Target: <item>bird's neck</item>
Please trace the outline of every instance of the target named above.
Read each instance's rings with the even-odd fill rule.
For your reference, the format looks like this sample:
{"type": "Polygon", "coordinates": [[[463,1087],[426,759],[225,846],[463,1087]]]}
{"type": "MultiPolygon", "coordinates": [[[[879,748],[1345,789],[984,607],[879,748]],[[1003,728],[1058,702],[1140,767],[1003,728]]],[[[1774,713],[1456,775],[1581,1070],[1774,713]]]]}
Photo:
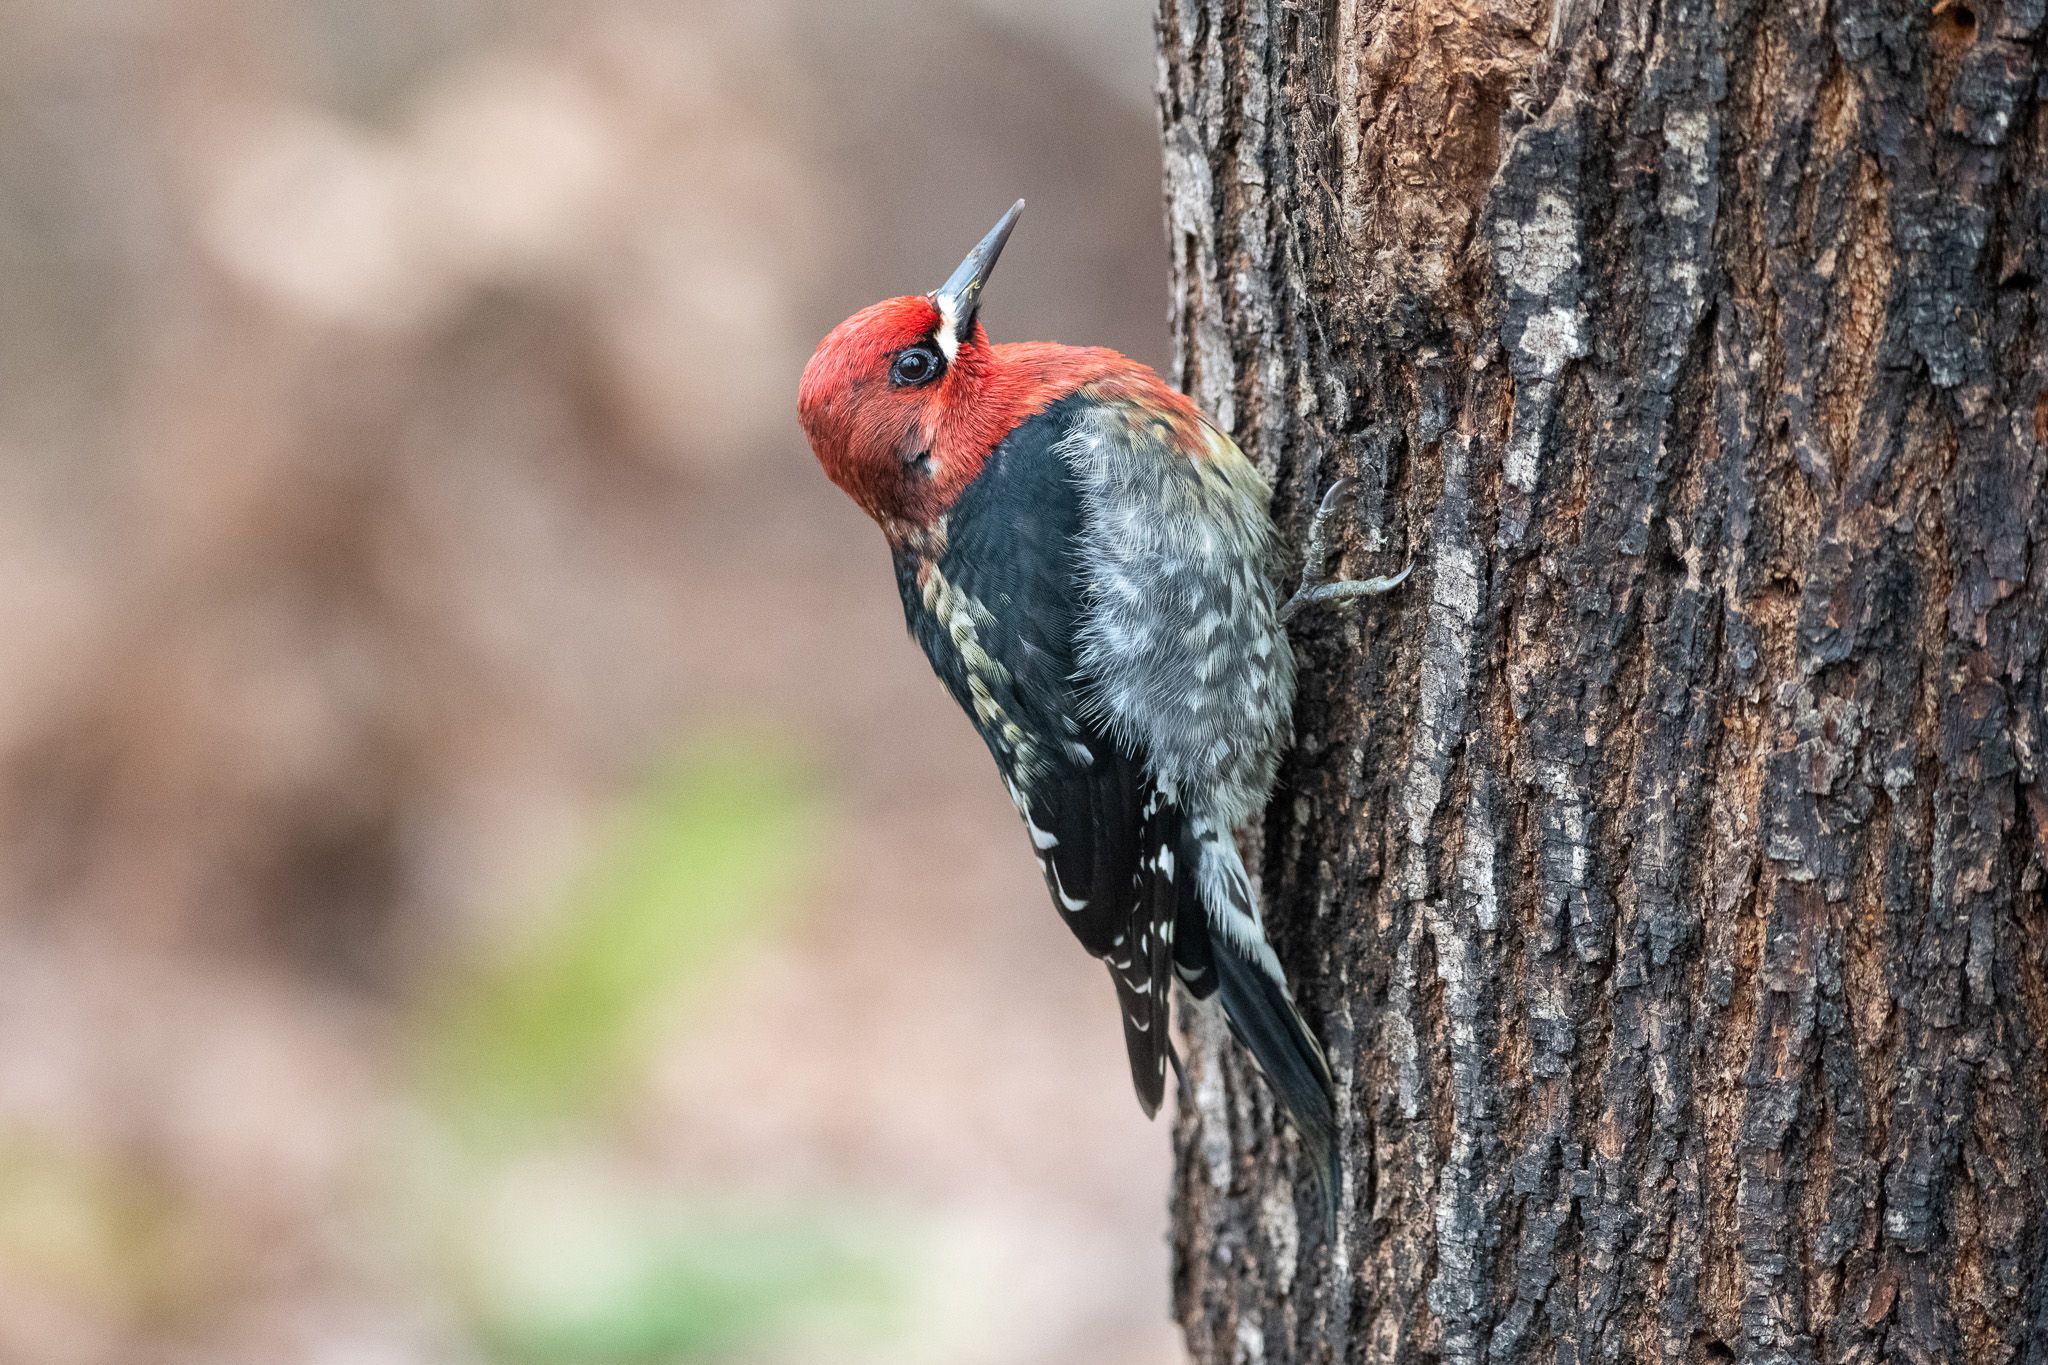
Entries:
{"type": "Polygon", "coordinates": [[[937,467],[933,496],[927,505],[934,517],[943,517],[981,474],[990,456],[1011,432],[1040,412],[1082,388],[1128,369],[1150,373],[1114,350],[1036,342],[997,344],[961,353],[953,381],[960,386],[957,397],[936,410],[933,428],[926,433],[937,467]]]}

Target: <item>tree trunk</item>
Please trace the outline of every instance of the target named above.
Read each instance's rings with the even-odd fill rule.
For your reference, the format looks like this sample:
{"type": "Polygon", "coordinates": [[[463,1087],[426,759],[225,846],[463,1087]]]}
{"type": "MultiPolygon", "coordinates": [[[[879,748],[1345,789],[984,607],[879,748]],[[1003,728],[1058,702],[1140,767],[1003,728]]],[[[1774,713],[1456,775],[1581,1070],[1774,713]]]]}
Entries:
{"type": "Polygon", "coordinates": [[[1254,843],[1276,944],[1335,1063],[1349,1167],[1337,1242],[1327,1243],[1295,1142],[1220,1025],[1197,1019],[1178,1139],[1176,1308],[1199,1361],[2048,1362],[2048,792],[2042,655],[2048,639],[2048,39],[2043,0],[1642,0],[1194,0],[1161,0],[1162,96],[1181,380],[1275,477],[1277,515],[1297,542],[1321,490],[1342,474],[1359,480],[1341,567],[1353,577],[1418,565],[1398,594],[1304,619],[1297,745],[1254,843]]]}

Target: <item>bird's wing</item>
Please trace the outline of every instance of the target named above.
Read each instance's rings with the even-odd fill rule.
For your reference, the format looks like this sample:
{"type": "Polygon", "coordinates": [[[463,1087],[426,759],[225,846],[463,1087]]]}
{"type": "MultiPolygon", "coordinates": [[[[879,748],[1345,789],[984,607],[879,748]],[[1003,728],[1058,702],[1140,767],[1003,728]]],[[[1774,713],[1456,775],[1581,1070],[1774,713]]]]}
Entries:
{"type": "Polygon", "coordinates": [[[1076,662],[1084,586],[1079,559],[1080,504],[1072,473],[1054,449],[1073,421],[1070,407],[1057,405],[1010,434],[948,516],[943,553],[922,558],[899,553],[898,572],[910,628],[993,755],[1027,830],[1060,917],[1086,949],[1108,965],[1119,997],[1135,1089],[1147,1114],[1157,1111],[1171,1046],[1167,1026],[1174,923],[1189,872],[1180,867],[1183,819],[1172,793],[1155,784],[1140,753],[1086,716],[1076,662]]]}
{"type": "Polygon", "coordinates": [[[1026,784],[1011,778],[1009,790],[1027,827],[1045,882],[1061,917],[1083,946],[1107,965],[1118,996],[1134,1087],[1148,1117],[1158,1109],[1171,1047],[1168,1031],[1173,946],[1181,889],[1191,876],[1181,862],[1183,823],[1181,809],[1154,785],[1140,765],[1101,735],[1091,733],[1068,754],[1074,760],[1041,770],[1026,784]]]}

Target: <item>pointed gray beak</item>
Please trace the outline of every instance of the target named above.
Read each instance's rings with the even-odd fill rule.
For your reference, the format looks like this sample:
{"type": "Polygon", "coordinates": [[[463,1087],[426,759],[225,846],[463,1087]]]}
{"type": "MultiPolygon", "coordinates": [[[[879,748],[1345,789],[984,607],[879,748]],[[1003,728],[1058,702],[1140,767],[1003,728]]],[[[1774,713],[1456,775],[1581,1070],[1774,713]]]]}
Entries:
{"type": "Polygon", "coordinates": [[[931,296],[942,314],[942,331],[948,333],[952,344],[946,347],[949,355],[972,334],[982,289],[993,269],[1024,207],[1024,200],[1019,199],[969,253],[945,284],[931,296]]]}

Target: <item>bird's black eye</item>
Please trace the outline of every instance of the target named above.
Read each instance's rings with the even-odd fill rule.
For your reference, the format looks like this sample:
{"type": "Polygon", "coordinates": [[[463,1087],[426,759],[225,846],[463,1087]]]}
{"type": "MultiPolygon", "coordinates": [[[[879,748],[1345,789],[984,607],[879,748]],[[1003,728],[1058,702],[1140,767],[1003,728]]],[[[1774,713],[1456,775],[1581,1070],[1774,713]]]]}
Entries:
{"type": "Polygon", "coordinates": [[[936,349],[927,344],[918,344],[907,348],[897,354],[890,371],[890,382],[897,387],[913,387],[929,383],[939,375],[943,367],[943,361],[936,349]]]}

